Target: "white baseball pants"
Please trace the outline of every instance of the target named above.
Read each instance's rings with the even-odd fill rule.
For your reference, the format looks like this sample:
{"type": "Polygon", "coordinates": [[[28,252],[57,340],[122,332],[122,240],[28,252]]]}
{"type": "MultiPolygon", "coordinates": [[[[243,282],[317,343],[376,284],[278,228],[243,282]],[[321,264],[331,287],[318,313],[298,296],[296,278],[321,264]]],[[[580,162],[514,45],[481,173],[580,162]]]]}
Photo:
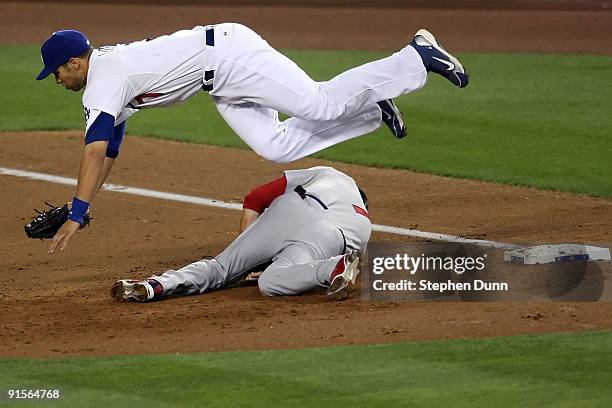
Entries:
{"type": "Polygon", "coordinates": [[[215,45],[206,49],[206,70],[214,70],[213,88],[210,92],[219,112],[234,131],[257,153],[265,159],[275,162],[291,162],[341,142],[371,132],[381,125],[381,112],[376,102],[396,97],[419,89],[426,84],[427,73],[422,61],[415,49],[410,44],[389,57],[348,70],[328,81],[316,82],[292,61],[274,49],[254,31],[240,24],[224,23],[215,26],[215,45]],[[279,121],[278,111],[293,117],[284,121],[279,121]]]}

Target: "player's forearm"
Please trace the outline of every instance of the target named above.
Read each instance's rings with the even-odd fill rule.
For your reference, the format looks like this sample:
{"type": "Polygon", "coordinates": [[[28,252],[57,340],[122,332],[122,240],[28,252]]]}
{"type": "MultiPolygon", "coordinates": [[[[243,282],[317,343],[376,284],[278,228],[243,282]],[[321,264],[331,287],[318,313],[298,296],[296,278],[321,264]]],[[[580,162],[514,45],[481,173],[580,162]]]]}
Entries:
{"type": "Polygon", "coordinates": [[[105,165],[105,158],[107,142],[101,141],[86,144],[80,165],[79,176],[75,197],[90,204],[98,188],[98,184],[102,177],[105,165]]]}
{"type": "Polygon", "coordinates": [[[96,196],[108,177],[109,174],[114,164],[115,160],[114,158],[105,157],[102,171],[96,187],[94,191],[92,198],[91,196],[91,201],[93,201],[96,196]]]}
{"type": "Polygon", "coordinates": [[[246,208],[244,209],[243,209],[240,221],[240,233],[241,233],[245,230],[259,217],[260,213],[257,212],[246,208]]]}

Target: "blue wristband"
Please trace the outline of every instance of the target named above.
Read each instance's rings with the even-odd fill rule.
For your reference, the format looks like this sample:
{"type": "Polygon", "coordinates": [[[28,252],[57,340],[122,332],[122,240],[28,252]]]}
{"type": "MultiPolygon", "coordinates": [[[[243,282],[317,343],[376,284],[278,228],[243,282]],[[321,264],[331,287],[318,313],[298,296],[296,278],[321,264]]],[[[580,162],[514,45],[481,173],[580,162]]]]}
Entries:
{"type": "Polygon", "coordinates": [[[81,200],[74,196],[72,203],[71,210],[69,214],[69,219],[80,224],[82,224],[84,220],[85,215],[89,207],[89,203],[81,200]]]}

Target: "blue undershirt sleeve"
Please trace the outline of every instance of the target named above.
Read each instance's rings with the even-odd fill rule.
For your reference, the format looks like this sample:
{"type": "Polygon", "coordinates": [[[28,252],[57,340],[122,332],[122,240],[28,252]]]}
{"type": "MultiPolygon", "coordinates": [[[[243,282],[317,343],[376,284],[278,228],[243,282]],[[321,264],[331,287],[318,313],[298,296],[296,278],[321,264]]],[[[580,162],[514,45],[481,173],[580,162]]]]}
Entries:
{"type": "Polygon", "coordinates": [[[93,122],[89,127],[86,134],[85,141],[86,145],[93,142],[98,141],[108,141],[112,138],[114,125],[115,120],[113,116],[105,112],[100,112],[93,122]]]}
{"type": "Polygon", "coordinates": [[[116,158],[119,153],[120,146],[122,142],[125,130],[126,124],[126,120],[120,124],[114,127],[113,137],[110,139],[107,147],[106,156],[110,158],[116,158]]]}
{"type": "Polygon", "coordinates": [[[100,112],[88,129],[86,134],[85,141],[86,145],[93,142],[100,141],[108,141],[106,156],[110,158],[116,158],[119,153],[119,149],[123,139],[125,128],[125,121],[114,127],[115,119],[112,115],[105,112],[100,112]]]}

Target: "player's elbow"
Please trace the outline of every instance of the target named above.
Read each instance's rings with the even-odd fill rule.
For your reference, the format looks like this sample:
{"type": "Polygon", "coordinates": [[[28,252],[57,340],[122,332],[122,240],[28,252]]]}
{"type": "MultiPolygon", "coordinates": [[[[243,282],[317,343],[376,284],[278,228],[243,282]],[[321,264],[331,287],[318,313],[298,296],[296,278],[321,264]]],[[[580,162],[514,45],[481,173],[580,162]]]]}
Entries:
{"type": "Polygon", "coordinates": [[[96,141],[86,144],[85,146],[84,155],[92,157],[105,157],[108,145],[108,141],[96,141]]]}

